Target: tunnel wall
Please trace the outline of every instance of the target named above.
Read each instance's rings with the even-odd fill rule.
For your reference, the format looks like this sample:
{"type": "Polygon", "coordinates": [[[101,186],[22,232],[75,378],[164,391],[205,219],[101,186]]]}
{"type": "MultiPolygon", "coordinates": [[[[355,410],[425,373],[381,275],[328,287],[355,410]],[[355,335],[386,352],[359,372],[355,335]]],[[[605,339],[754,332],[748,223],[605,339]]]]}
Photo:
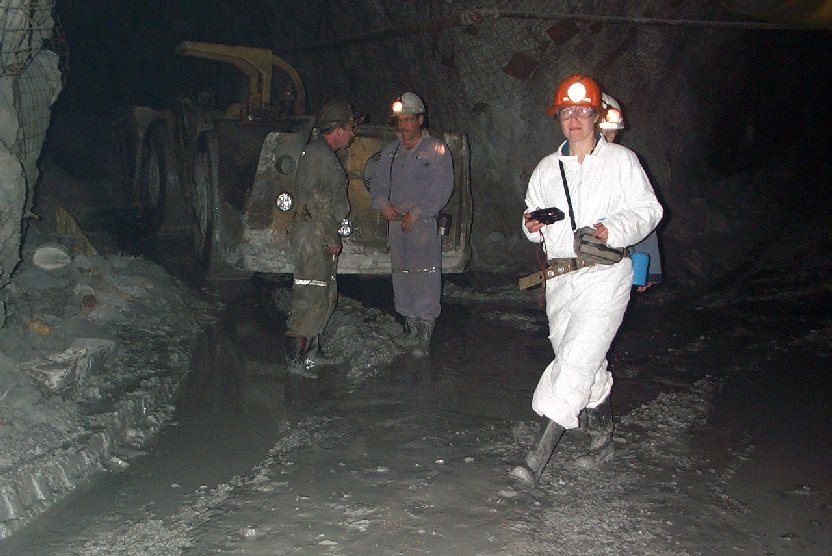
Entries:
{"type": "MultiPolygon", "coordinates": [[[[20,260],[21,235],[25,229],[26,218],[35,217],[31,212],[34,187],[38,176],[37,164],[50,118],[50,108],[61,88],[61,81],[58,55],[47,48],[48,42],[53,39],[54,21],[52,17],[53,2],[49,0],[0,0],[0,126],[0,266],[0,287],[7,287],[12,272],[20,260]]],[[[4,319],[5,309],[0,312],[0,319],[4,319]]]]}

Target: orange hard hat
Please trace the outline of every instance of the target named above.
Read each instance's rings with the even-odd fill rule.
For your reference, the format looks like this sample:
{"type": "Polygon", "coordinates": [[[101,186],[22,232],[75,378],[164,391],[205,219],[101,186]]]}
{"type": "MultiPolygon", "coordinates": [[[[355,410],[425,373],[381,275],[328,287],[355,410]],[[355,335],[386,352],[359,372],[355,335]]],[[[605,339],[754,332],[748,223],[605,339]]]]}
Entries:
{"type": "Polygon", "coordinates": [[[590,77],[579,74],[576,74],[565,77],[559,84],[555,92],[552,105],[546,108],[546,113],[553,117],[556,116],[561,107],[566,106],[586,106],[591,107],[600,112],[601,108],[601,90],[597,82],[590,77]]]}

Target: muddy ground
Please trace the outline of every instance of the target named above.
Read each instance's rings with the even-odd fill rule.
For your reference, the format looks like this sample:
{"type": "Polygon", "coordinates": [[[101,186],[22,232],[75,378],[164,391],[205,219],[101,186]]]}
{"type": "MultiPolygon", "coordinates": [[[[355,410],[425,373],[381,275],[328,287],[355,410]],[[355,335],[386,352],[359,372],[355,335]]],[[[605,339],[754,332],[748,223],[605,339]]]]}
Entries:
{"type": "Polygon", "coordinates": [[[539,374],[551,356],[542,312],[536,305],[536,293],[517,293],[510,277],[471,275],[446,279],[443,310],[429,360],[416,361],[388,346],[387,335],[396,332],[388,280],[341,277],[342,302],[325,339],[349,355],[347,365],[322,370],[316,379],[289,375],[281,363],[285,283],[257,279],[214,287],[225,309],[216,328],[203,338],[171,422],[141,454],[96,480],[0,546],[3,554],[497,554],[828,554],[832,549],[830,522],[829,356],[830,348],[829,289],[767,276],[746,280],[739,291],[723,290],[702,295],[665,285],[635,296],[611,355],[617,455],[610,467],[593,473],[571,464],[588,444],[579,430],[567,433],[537,488],[523,489],[507,475],[530,444],[536,420],[528,405],[539,374]]]}

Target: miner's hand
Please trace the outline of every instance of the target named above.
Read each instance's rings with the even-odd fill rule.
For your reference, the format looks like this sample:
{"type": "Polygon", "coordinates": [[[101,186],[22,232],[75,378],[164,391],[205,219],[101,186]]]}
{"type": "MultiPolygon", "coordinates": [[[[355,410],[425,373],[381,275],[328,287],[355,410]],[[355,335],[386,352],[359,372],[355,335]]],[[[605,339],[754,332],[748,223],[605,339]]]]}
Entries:
{"type": "Polygon", "coordinates": [[[537,220],[531,218],[530,213],[523,213],[524,220],[524,224],[527,230],[531,233],[536,233],[540,231],[544,226],[544,224],[537,220]]]}
{"type": "Polygon", "coordinates": [[[599,222],[592,226],[595,230],[594,237],[600,240],[606,244],[608,240],[608,231],[604,224],[599,222]]]}
{"type": "Polygon", "coordinates": [[[389,204],[384,207],[380,209],[382,217],[389,221],[395,221],[401,218],[400,214],[394,205],[389,204]]]}

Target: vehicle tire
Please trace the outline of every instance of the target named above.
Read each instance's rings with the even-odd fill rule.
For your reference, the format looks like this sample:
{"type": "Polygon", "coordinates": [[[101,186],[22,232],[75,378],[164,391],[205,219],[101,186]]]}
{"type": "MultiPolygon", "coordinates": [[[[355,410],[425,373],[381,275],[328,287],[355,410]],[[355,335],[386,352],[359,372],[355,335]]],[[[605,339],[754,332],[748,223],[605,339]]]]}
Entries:
{"type": "Polygon", "coordinates": [[[140,179],[140,201],[142,209],[142,215],[150,233],[155,233],[162,221],[166,191],[166,179],[167,173],[163,124],[157,124],[151,126],[145,136],[142,149],[142,161],[140,179]]]}
{"type": "Polygon", "coordinates": [[[216,229],[218,216],[218,144],[215,132],[209,131],[202,134],[198,139],[193,160],[193,180],[191,191],[191,201],[193,217],[193,242],[194,256],[197,262],[206,266],[210,265],[212,255],[216,246],[214,237],[216,229]]]}

